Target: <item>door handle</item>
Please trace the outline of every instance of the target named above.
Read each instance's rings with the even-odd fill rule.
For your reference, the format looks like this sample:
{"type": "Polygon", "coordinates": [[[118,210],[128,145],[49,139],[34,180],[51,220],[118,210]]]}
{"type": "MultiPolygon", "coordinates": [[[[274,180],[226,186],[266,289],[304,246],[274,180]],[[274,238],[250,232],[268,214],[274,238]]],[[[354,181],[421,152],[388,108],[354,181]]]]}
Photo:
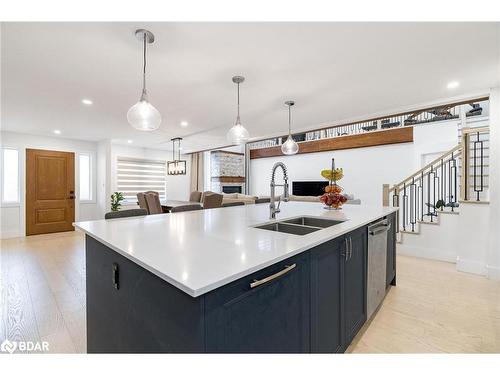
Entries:
{"type": "Polygon", "coordinates": [[[250,282],[250,287],[253,288],[271,281],[289,272],[295,268],[297,264],[293,263],[295,264],[284,266],[286,267],[282,270],[274,274],[260,280],[254,280],[251,284],[250,282]]]}
{"type": "Polygon", "coordinates": [[[345,261],[347,262],[349,259],[349,246],[348,239],[349,238],[345,237],[345,261]]]}

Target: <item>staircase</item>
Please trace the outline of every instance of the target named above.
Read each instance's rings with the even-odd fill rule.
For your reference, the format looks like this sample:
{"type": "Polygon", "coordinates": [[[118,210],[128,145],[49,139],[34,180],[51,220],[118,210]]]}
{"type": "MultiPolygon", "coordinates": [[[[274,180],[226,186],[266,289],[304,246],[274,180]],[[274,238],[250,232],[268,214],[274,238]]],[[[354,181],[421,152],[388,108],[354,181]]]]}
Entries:
{"type": "Polygon", "coordinates": [[[421,233],[424,226],[430,225],[434,226],[439,225],[442,220],[442,215],[458,215],[463,207],[468,204],[487,204],[489,197],[489,127],[484,125],[488,121],[470,121],[463,112],[463,118],[458,127],[458,144],[408,177],[394,185],[383,184],[383,206],[399,207],[398,218],[398,243],[403,243],[405,236],[413,236],[421,233]]]}

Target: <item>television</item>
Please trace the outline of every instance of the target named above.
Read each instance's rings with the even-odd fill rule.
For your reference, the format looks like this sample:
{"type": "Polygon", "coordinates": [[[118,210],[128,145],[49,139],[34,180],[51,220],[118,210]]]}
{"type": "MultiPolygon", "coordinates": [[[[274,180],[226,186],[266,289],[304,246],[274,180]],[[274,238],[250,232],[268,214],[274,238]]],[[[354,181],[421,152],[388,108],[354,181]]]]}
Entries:
{"type": "Polygon", "coordinates": [[[292,194],[299,196],[318,196],[324,194],[324,188],[330,183],[327,181],[292,181],[292,194]]]}

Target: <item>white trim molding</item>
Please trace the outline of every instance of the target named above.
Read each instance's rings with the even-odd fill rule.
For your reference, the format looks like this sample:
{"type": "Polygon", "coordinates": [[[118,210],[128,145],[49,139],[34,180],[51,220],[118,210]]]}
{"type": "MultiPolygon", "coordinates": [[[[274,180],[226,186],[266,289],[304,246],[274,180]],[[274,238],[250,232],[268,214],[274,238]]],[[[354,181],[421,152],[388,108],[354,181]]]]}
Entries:
{"type": "Polygon", "coordinates": [[[486,275],[489,279],[496,280],[500,280],[500,267],[493,266],[489,265],[486,265],[486,275]]]}
{"type": "Polygon", "coordinates": [[[474,274],[486,276],[487,274],[487,267],[485,263],[480,261],[471,260],[465,259],[463,259],[458,256],[457,255],[456,266],[457,270],[461,272],[471,273],[474,274]]]}

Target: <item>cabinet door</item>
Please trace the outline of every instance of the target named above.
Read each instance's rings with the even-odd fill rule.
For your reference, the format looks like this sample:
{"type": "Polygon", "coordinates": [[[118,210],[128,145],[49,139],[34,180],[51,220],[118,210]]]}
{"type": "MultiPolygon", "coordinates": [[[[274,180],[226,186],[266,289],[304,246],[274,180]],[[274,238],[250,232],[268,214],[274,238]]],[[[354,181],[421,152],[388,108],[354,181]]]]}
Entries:
{"type": "Polygon", "coordinates": [[[367,240],[367,228],[363,227],[345,235],[347,246],[351,249],[345,259],[344,266],[344,310],[345,332],[345,346],[347,347],[355,336],[366,320],[366,278],[367,240]]]}
{"type": "Polygon", "coordinates": [[[342,297],[344,262],[345,251],[344,236],[320,245],[311,250],[311,352],[316,353],[331,353],[343,351],[343,339],[344,329],[342,319],[342,297]]]}
{"type": "Polygon", "coordinates": [[[396,219],[396,213],[393,213],[388,217],[391,227],[387,234],[387,239],[388,243],[387,248],[387,264],[386,268],[387,272],[387,280],[386,284],[387,288],[390,284],[396,285],[396,229],[397,231],[396,224],[397,226],[396,219]]]}
{"type": "Polygon", "coordinates": [[[274,353],[278,352],[297,353],[310,351],[310,315],[309,280],[310,274],[309,251],[257,272],[207,294],[205,298],[206,336],[206,351],[211,352],[256,353],[274,353]],[[257,280],[266,280],[270,280],[254,287],[250,285],[257,280]]]}
{"type": "Polygon", "coordinates": [[[90,237],[86,236],[87,353],[198,353],[204,351],[203,297],[194,298],[129,260],[90,237]]]}

